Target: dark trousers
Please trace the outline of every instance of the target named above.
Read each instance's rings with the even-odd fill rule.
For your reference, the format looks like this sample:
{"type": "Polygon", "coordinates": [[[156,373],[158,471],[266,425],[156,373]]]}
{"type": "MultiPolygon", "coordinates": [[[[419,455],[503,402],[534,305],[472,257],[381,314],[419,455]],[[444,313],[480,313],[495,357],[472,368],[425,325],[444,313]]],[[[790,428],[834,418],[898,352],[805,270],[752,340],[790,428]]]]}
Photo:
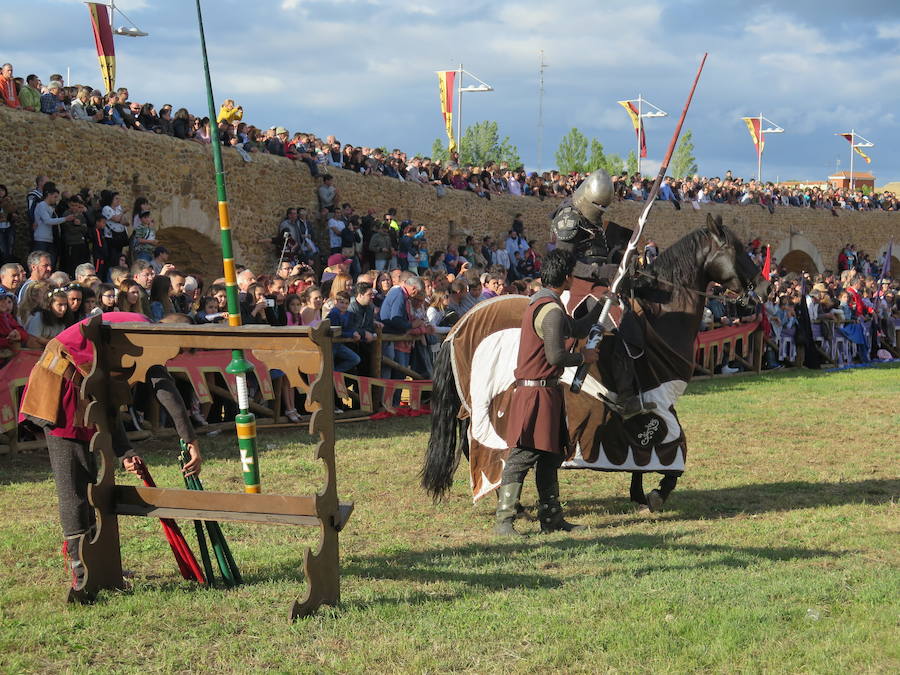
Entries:
{"type": "Polygon", "coordinates": [[[501,485],[523,483],[528,472],[531,468],[535,467],[535,482],[539,496],[545,495],[556,490],[557,482],[557,472],[563,461],[563,455],[529,448],[513,447],[507,459],[501,481],[501,485]]]}
{"type": "Polygon", "coordinates": [[[89,443],[60,438],[47,434],[46,438],[50,460],[56,486],[60,519],[64,536],[68,538],[87,533],[95,522],[93,510],[89,504],[87,496],[88,485],[96,480],[96,466],[93,455],[88,448],[89,443]]]}

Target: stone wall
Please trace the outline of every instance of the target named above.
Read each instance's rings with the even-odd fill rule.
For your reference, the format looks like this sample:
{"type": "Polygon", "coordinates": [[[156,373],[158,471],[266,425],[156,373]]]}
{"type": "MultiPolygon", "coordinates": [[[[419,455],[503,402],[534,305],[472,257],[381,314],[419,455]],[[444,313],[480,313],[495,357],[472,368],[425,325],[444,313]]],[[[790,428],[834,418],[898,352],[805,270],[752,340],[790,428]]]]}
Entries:
{"type": "MultiPolygon", "coordinates": [[[[151,202],[161,240],[171,248],[177,266],[212,277],[221,275],[215,183],[210,148],[196,143],[93,124],[50,119],[43,115],[0,108],[0,183],[5,184],[16,202],[22,205],[37,173],[46,174],[64,190],[72,192],[86,186],[98,191],[107,188],[119,191],[127,208],[137,196],[146,196],[151,202]]],[[[371,208],[379,218],[389,207],[397,207],[399,218],[428,225],[430,250],[448,242],[448,220],[457,222],[454,240],[467,231],[479,238],[486,234],[503,237],[516,213],[522,213],[528,236],[546,242],[548,218],[558,202],[505,195],[488,200],[450,189],[440,198],[434,188],[407,184],[391,179],[361,176],[337,169],[334,173],[341,200],[350,202],[361,215],[371,208]]],[[[735,207],[710,205],[707,210],[717,214],[745,240],[756,238],[771,244],[778,260],[792,251],[803,251],[820,268],[834,266],[839,249],[850,240],[872,255],[881,254],[892,236],[900,242],[900,214],[840,212],[836,218],[830,212],[782,207],[773,214],[757,206],[735,207]]],[[[259,273],[275,268],[271,244],[258,242],[272,234],[288,206],[304,206],[316,213],[315,184],[304,164],[277,157],[254,154],[252,163],[246,163],[233,151],[225,149],[224,160],[236,259],[259,273]]],[[[645,231],[664,248],[704,221],[703,214],[688,207],[676,212],[669,204],[656,204],[645,231]]],[[[609,210],[610,219],[633,227],[642,207],[632,202],[614,203],[609,210]]]]}

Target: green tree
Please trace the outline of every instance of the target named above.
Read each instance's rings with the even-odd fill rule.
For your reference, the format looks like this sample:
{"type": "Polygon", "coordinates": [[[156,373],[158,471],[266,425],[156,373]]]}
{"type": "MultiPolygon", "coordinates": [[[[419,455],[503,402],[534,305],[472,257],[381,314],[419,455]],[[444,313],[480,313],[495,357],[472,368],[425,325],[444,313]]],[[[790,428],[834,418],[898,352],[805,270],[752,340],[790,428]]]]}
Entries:
{"type": "Polygon", "coordinates": [[[444,162],[449,160],[449,153],[441,138],[436,138],[432,145],[430,157],[434,160],[444,162]]]}
{"type": "Polygon", "coordinates": [[[557,168],[560,173],[569,173],[574,171],[583,172],[587,169],[588,164],[587,160],[588,140],[577,128],[573,127],[567,135],[563,137],[555,154],[557,168]]]}
{"type": "Polygon", "coordinates": [[[636,173],[638,169],[638,162],[636,154],[634,150],[630,150],[625,163],[626,170],[630,176],[636,173]]]}
{"type": "Polygon", "coordinates": [[[598,169],[604,169],[609,175],[618,174],[622,169],[623,163],[620,156],[616,154],[606,155],[603,150],[603,146],[598,139],[592,139],[590,145],[590,158],[586,166],[586,171],[592,172],[598,169]]]}
{"type": "Polygon", "coordinates": [[[692,141],[692,131],[686,130],[682,135],[674,152],[670,164],[670,169],[669,174],[677,179],[682,179],[693,174],[698,173],[698,168],[694,154],[693,155],[694,147],[692,141]]]}
{"type": "Polygon", "coordinates": [[[516,146],[511,143],[508,136],[501,140],[497,122],[485,120],[467,127],[462,139],[462,149],[460,157],[462,165],[482,166],[489,162],[506,162],[513,168],[520,166],[521,162],[516,146]]]}

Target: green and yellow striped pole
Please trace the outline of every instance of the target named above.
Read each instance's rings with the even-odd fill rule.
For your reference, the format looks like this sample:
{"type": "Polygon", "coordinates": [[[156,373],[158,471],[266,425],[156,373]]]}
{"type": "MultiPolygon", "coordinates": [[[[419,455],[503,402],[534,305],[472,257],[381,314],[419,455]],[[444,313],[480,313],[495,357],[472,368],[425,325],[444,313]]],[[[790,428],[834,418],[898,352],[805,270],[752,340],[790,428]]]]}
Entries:
{"type": "MultiPolygon", "coordinates": [[[[208,62],[200,0],[196,0],[196,4],[209,112],[211,141],[216,180],[223,263],[227,294],[228,321],[230,326],[238,326],[242,324],[240,310],[227,198],[220,142],[216,120],[216,113],[208,62]]],[[[226,372],[236,375],[239,413],[235,419],[246,493],[260,493],[260,478],[256,447],[256,424],[254,415],[250,412],[247,377],[254,367],[245,359],[243,349],[234,349],[226,372]]]]}

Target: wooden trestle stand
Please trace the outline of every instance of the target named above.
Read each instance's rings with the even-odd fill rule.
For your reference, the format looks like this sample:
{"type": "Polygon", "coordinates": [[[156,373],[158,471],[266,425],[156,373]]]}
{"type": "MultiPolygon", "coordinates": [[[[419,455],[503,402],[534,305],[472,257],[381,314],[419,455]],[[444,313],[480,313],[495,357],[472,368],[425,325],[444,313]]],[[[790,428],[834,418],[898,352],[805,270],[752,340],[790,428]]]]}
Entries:
{"type": "Polygon", "coordinates": [[[124,589],[117,516],[130,515],[189,520],[235,521],[320,527],[319,552],[306,548],[303,564],[307,585],[305,596],[293,602],[290,614],[292,620],[311,614],[322,604],[337,605],[340,595],[338,534],[350,517],[354,504],[339,502],[336,489],[332,340],[337,333],[326,320],[314,328],[126,323],[104,324],[100,315],[83,326],[85,337],[93,343],[95,356],[92,372],[82,383],[82,396],[88,404],[84,419],[98,429],[90,445],[99,466],[97,482],[89,487],[89,499],[96,511],[97,529],[93,539],[83,538],[80,551],[85,570],[85,582],[79,592],[90,596],[102,589],[124,589]],[[315,457],[325,463],[325,486],[313,496],[295,496],[197,491],[116,485],[114,471],[118,463],[111,444],[111,428],[121,405],[131,402],[130,386],[145,379],[148,368],[174,358],[181,349],[247,349],[269,368],[283,370],[291,385],[305,391],[307,410],[312,413],[309,425],[310,433],[319,436],[315,457]]]}

